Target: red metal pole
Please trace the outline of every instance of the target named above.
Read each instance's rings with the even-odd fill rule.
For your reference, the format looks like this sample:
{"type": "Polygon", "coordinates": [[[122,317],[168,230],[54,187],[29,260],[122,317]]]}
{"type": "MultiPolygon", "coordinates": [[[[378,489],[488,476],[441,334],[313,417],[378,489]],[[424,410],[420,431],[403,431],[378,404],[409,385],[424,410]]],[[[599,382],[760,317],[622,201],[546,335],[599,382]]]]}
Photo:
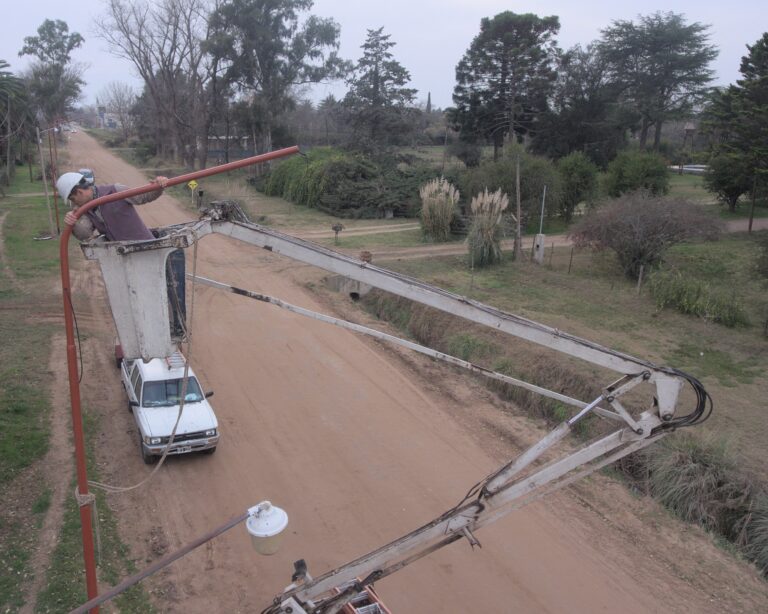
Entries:
{"type": "MultiPolygon", "coordinates": [[[[78,492],[83,498],[89,494],[78,374],[75,341],[68,245],[73,226],[67,225],[60,237],[60,263],[66,339],[66,346],[75,452],[78,492]]],[[[80,506],[81,526],[88,598],[92,600],[98,596],[94,544],[91,521],[92,501],[80,506]]],[[[169,179],[168,185],[176,185],[197,179],[294,154],[299,152],[299,147],[292,147],[197,171],[169,179]]],[[[95,199],[75,211],[76,220],[89,210],[100,205],[157,190],[157,184],[151,183],[141,187],[131,189],[95,199]]],[[[98,614],[98,607],[93,607],[90,612],[98,614]]]]}
{"type": "MultiPolygon", "coordinates": [[[[82,417],[73,319],[68,251],[68,242],[73,228],[67,225],[61,235],[60,244],[61,273],[66,337],[66,346],[75,452],[78,493],[82,496],[88,496],[88,485],[82,417]]],[[[91,521],[92,503],[80,506],[80,517],[88,599],[96,597],[98,593],[93,535],[91,521]]],[[[97,607],[93,612],[98,613],[97,607]]]]}

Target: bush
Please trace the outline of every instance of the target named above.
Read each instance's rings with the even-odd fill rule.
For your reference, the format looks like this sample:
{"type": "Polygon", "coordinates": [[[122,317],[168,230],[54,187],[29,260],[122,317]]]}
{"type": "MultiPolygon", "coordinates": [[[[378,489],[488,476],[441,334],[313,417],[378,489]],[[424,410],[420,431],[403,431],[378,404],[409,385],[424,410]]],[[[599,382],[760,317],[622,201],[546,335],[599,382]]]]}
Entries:
{"type": "Polygon", "coordinates": [[[730,211],[735,211],[740,196],[748,192],[752,186],[752,180],[747,171],[747,162],[740,156],[736,154],[721,154],[711,159],[707,171],[704,176],[704,184],[706,189],[715,195],[721,203],[727,205],[730,211]]]}
{"type": "Polygon", "coordinates": [[[451,229],[451,222],[454,216],[459,197],[459,191],[444,178],[432,180],[420,188],[420,194],[422,206],[420,216],[423,235],[435,241],[445,241],[450,237],[451,229]]]}
{"type": "Polygon", "coordinates": [[[748,326],[749,322],[740,300],[733,294],[715,293],[708,284],[693,278],[686,278],[678,271],[657,271],[650,278],[649,287],[659,309],[673,307],[682,313],[705,318],[729,327],[748,326]]]}
{"type": "Polygon", "coordinates": [[[448,145],[448,153],[458,159],[465,164],[466,167],[470,168],[479,166],[482,155],[482,150],[480,146],[476,144],[457,140],[448,145]]]}
{"type": "Polygon", "coordinates": [[[665,195],[669,189],[669,175],[667,167],[663,158],[656,154],[648,152],[632,152],[626,151],[621,153],[609,164],[604,180],[603,188],[606,194],[614,198],[626,193],[643,190],[655,195],[665,195]]]}
{"type": "Polygon", "coordinates": [[[591,211],[573,227],[569,235],[578,247],[590,247],[596,250],[610,249],[615,252],[626,276],[637,279],[641,266],[646,268],[659,263],[667,249],[673,245],[698,237],[717,239],[721,225],[719,221],[706,213],[699,207],[683,199],[655,197],[647,193],[637,192],[625,195],[591,211]]]}
{"type": "Polygon", "coordinates": [[[597,166],[591,162],[587,156],[580,152],[574,152],[558,161],[556,167],[560,176],[562,189],[562,195],[560,201],[560,213],[566,221],[570,221],[577,205],[584,200],[591,202],[596,195],[598,170],[597,166]]]}
{"type": "MultiPolygon", "coordinates": [[[[544,158],[531,155],[520,151],[520,181],[522,221],[524,227],[529,218],[538,218],[544,186],[547,186],[546,208],[548,212],[557,211],[560,205],[560,176],[552,162],[544,158]]],[[[462,194],[468,195],[480,193],[487,189],[492,192],[499,190],[515,198],[516,190],[515,180],[516,174],[516,161],[517,149],[508,158],[497,161],[486,161],[476,168],[464,170],[459,176],[459,188],[462,194]]]]}
{"type": "Polygon", "coordinates": [[[672,437],[666,438],[646,451],[646,462],[649,478],[649,487],[652,494],[684,520],[697,524],[734,540],[741,533],[754,493],[749,480],[738,472],[736,462],[723,440],[701,439],[685,433],[679,433],[672,437]]]}
{"type": "Polygon", "coordinates": [[[472,266],[484,267],[501,262],[502,215],[508,204],[508,198],[500,189],[490,194],[487,189],[472,199],[471,206],[472,219],[467,240],[472,266]]]}
{"type": "Polygon", "coordinates": [[[428,167],[412,167],[398,168],[394,160],[374,161],[360,154],[354,154],[331,148],[315,148],[305,157],[295,157],[276,165],[264,182],[263,189],[266,194],[280,196],[298,204],[318,209],[339,217],[366,218],[382,217],[388,208],[397,216],[409,215],[418,210],[419,200],[418,187],[437,173],[428,167]]]}
{"type": "Polygon", "coordinates": [[[768,577],[768,495],[762,493],[756,501],[744,525],[741,540],[747,557],[754,562],[762,573],[768,577]]]}

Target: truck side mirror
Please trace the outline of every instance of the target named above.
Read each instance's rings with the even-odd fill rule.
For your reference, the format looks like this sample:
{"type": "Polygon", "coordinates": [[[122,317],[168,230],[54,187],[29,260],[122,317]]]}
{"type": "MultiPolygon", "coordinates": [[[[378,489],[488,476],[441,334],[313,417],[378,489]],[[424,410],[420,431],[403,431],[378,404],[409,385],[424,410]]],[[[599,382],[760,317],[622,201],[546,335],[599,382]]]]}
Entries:
{"type": "Polygon", "coordinates": [[[205,398],[209,398],[213,396],[214,395],[214,391],[209,391],[204,394],[205,398]]]}

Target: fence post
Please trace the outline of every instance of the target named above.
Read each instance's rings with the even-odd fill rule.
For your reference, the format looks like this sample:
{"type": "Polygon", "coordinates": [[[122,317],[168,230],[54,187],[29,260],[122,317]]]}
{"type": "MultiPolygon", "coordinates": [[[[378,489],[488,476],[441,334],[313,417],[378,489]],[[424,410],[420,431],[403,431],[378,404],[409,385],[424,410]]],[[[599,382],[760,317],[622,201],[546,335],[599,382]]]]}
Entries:
{"type": "Polygon", "coordinates": [[[640,295],[644,272],[644,265],[641,265],[640,267],[637,286],[637,294],[640,295]]]}
{"type": "Polygon", "coordinates": [[[568,274],[570,274],[571,270],[574,252],[575,247],[573,245],[572,247],[570,257],[568,270],[568,274]]]}

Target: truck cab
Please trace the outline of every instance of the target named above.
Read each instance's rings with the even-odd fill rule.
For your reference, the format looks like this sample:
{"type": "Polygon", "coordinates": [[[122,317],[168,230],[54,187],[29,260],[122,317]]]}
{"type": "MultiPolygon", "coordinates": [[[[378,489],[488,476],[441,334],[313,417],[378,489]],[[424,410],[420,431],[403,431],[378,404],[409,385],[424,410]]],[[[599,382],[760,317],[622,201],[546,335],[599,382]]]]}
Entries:
{"type": "Polygon", "coordinates": [[[214,453],[219,440],[218,424],[214,411],[207,399],[214,393],[204,393],[193,370],[189,367],[182,414],[179,420],[180,401],[183,385],[186,360],[179,351],[166,358],[156,358],[149,361],[118,359],[122,380],[139,433],[139,443],[143,461],[148,464],[156,462],[165,451],[178,418],[179,422],[173,442],[168,451],[169,455],[197,452],[214,453]]]}

